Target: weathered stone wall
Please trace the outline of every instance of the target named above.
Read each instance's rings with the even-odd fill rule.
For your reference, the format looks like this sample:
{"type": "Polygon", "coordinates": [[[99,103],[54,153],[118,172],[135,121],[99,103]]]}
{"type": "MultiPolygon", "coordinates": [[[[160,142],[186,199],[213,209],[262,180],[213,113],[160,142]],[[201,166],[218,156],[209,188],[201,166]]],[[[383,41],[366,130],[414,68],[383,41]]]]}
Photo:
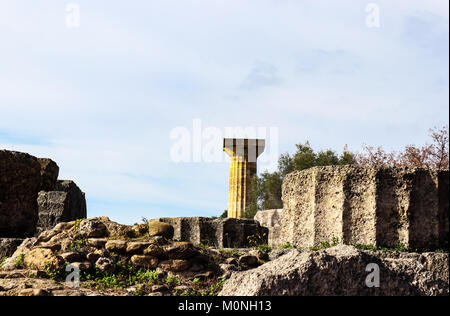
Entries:
{"type": "Polygon", "coordinates": [[[407,247],[414,248],[436,247],[448,242],[448,200],[449,172],[416,168],[388,168],[337,166],[316,167],[288,175],[283,184],[283,194],[284,212],[280,242],[289,242],[298,247],[317,246],[323,241],[331,241],[334,236],[346,244],[380,245],[393,247],[402,244],[407,247]]]}
{"type": "Polygon", "coordinates": [[[258,221],[261,226],[268,228],[268,245],[271,247],[275,247],[281,244],[283,242],[280,240],[281,234],[281,229],[282,221],[283,209],[275,209],[271,210],[267,210],[259,211],[255,214],[254,220],[258,221]]]}
{"type": "Polygon", "coordinates": [[[249,219],[238,219],[232,218],[220,219],[216,219],[200,217],[181,217],[177,218],[160,218],[156,220],[170,224],[174,227],[174,240],[191,242],[195,245],[204,244],[209,246],[213,246],[217,248],[236,248],[249,246],[249,238],[261,244],[267,244],[268,229],[262,226],[256,221],[249,219]]]}
{"type": "Polygon", "coordinates": [[[37,197],[41,184],[40,165],[36,157],[23,153],[0,150],[0,237],[24,237],[33,234],[35,229],[38,218],[37,197]]]}

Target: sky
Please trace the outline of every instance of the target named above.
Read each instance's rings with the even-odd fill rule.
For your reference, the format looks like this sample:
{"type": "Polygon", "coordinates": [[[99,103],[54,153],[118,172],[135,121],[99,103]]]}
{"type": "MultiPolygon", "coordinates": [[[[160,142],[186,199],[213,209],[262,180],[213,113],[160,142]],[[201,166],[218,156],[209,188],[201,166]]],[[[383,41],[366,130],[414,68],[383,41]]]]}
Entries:
{"type": "Polygon", "coordinates": [[[256,137],[267,139],[266,150],[259,159],[259,171],[274,171],[278,154],[295,151],[295,144],[309,140],[314,148],[341,151],[346,144],[353,151],[361,150],[363,144],[381,145],[388,149],[400,149],[409,144],[422,144],[428,141],[428,128],[449,124],[449,2],[445,0],[388,0],[384,1],[334,0],[149,0],[118,1],[94,0],[60,1],[0,0],[0,148],[24,152],[53,159],[60,166],[60,179],[72,179],[86,194],[89,217],[104,215],[125,224],[140,222],[142,217],[218,216],[227,208],[229,160],[222,150],[222,137],[245,137],[245,131],[257,131],[256,137]],[[177,148],[183,148],[184,159],[176,159],[177,148]]]}

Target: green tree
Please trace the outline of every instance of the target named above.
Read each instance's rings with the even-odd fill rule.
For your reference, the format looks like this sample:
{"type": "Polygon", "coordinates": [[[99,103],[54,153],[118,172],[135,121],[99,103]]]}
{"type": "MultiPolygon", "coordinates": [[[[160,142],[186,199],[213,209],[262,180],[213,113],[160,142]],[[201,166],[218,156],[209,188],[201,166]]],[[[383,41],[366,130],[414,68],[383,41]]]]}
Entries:
{"type": "Polygon", "coordinates": [[[270,173],[268,172],[263,172],[258,180],[259,189],[258,192],[258,198],[259,204],[262,209],[275,209],[282,208],[282,200],[281,202],[282,194],[282,184],[283,178],[279,172],[270,173]]]}
{"type": "Polygon", "coordinates": [[[334,151],[330,150],[326,150],[328,151],[320,151],[318,152],[315,165],[318,166],[322,166],[339,165],[340,163],[339,159],[337,155],[334,151]]]}
{"type": "Polygon", "coordinates": [[[294,170],[303,170],[316,166],[317,159],[317,155],[311,147],[309,142],[307,141],[306,143],[302,144],[296,144],[297,150],[292,160],[294,170]]]}

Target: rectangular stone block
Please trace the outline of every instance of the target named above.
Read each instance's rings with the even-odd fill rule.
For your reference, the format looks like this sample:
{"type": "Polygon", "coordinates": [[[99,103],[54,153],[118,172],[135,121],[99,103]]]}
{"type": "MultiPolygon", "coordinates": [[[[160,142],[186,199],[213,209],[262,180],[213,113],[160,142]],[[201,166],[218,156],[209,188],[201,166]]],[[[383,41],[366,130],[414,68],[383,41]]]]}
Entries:
{"type": "Polygon", "coordinates": [[[407,245],[411,248],[420,248],[437,247],[439,244],[439,205],[438,176],[437,171],[433,170],[415,169],[412,173],[404,175],[412,178],[412,184],[410,192],[410,198],[408,211],[409,231],[409,236],[407,245]]]}
{"type": "MultiPolygon", "coordinates": [[[[359,243],[368,244],[374,244],[377,242],[376,231],[376,181],[375,182],[376,172],[372,169],[365,169],[361,170],[349,169],[343,177],[343,185],[342,198],[344,199],[342,224],[343,226],[343,237],[339,239],[346,244],[354,244],[359,243]]],[[[341,223],[337,218],[336,223],[341,223]]]]}
{"type": "Polygon", "coordinates": [[[267,244],[268,229],[262,226],[256,221],[249,219],[244,219],[226,218],[226,219],[198,217],[185,217],[181,218],[158,218],[156,220],[170,224],[174,227],[174,240],[191,242],[195,245],[203,244],[208,246],[212,246],[216,248],[241,248],[250,246],[249,240],[257,240],[261,244],[267,244]]]}
{"type": "Polygon", "coordinates": [[[407,212],[409,201],[409,192],[412,184],[408,179],[401,176],[398,169],[380,169],[376,174],[376,193],[374,196],[376,204],[376,243],[390,247],[394,247],[400,244],[407,245],[409,236],[408,229],[409,225],[407,212]]]}
{"type": "Polygon", "coordinates": [[[80,219],[87,218],[87,213],[85,195],[73,181],[57,181],[54,189],[58,191],[51,191],[47,192],[43,191],[39,192],[38,198],[39,216],[39,220],[37,226],[37,234],[38,234],[45,230],[51,229],[57,224],[63,222],[68,222],[80,219]]]}

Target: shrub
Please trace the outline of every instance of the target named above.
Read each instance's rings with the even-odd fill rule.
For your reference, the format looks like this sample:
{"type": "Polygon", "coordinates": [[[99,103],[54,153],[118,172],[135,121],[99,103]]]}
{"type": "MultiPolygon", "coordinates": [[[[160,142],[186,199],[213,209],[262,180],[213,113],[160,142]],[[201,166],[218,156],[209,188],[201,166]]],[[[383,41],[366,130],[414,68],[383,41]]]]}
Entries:
{"type": "Polygon", "coordinates": [[[23,254],[18,254],[20,255],[16,257],[14,261],[14,264],[15,268],[20,269],[24,267],[24,261],[25,255],[23,254]]]}

